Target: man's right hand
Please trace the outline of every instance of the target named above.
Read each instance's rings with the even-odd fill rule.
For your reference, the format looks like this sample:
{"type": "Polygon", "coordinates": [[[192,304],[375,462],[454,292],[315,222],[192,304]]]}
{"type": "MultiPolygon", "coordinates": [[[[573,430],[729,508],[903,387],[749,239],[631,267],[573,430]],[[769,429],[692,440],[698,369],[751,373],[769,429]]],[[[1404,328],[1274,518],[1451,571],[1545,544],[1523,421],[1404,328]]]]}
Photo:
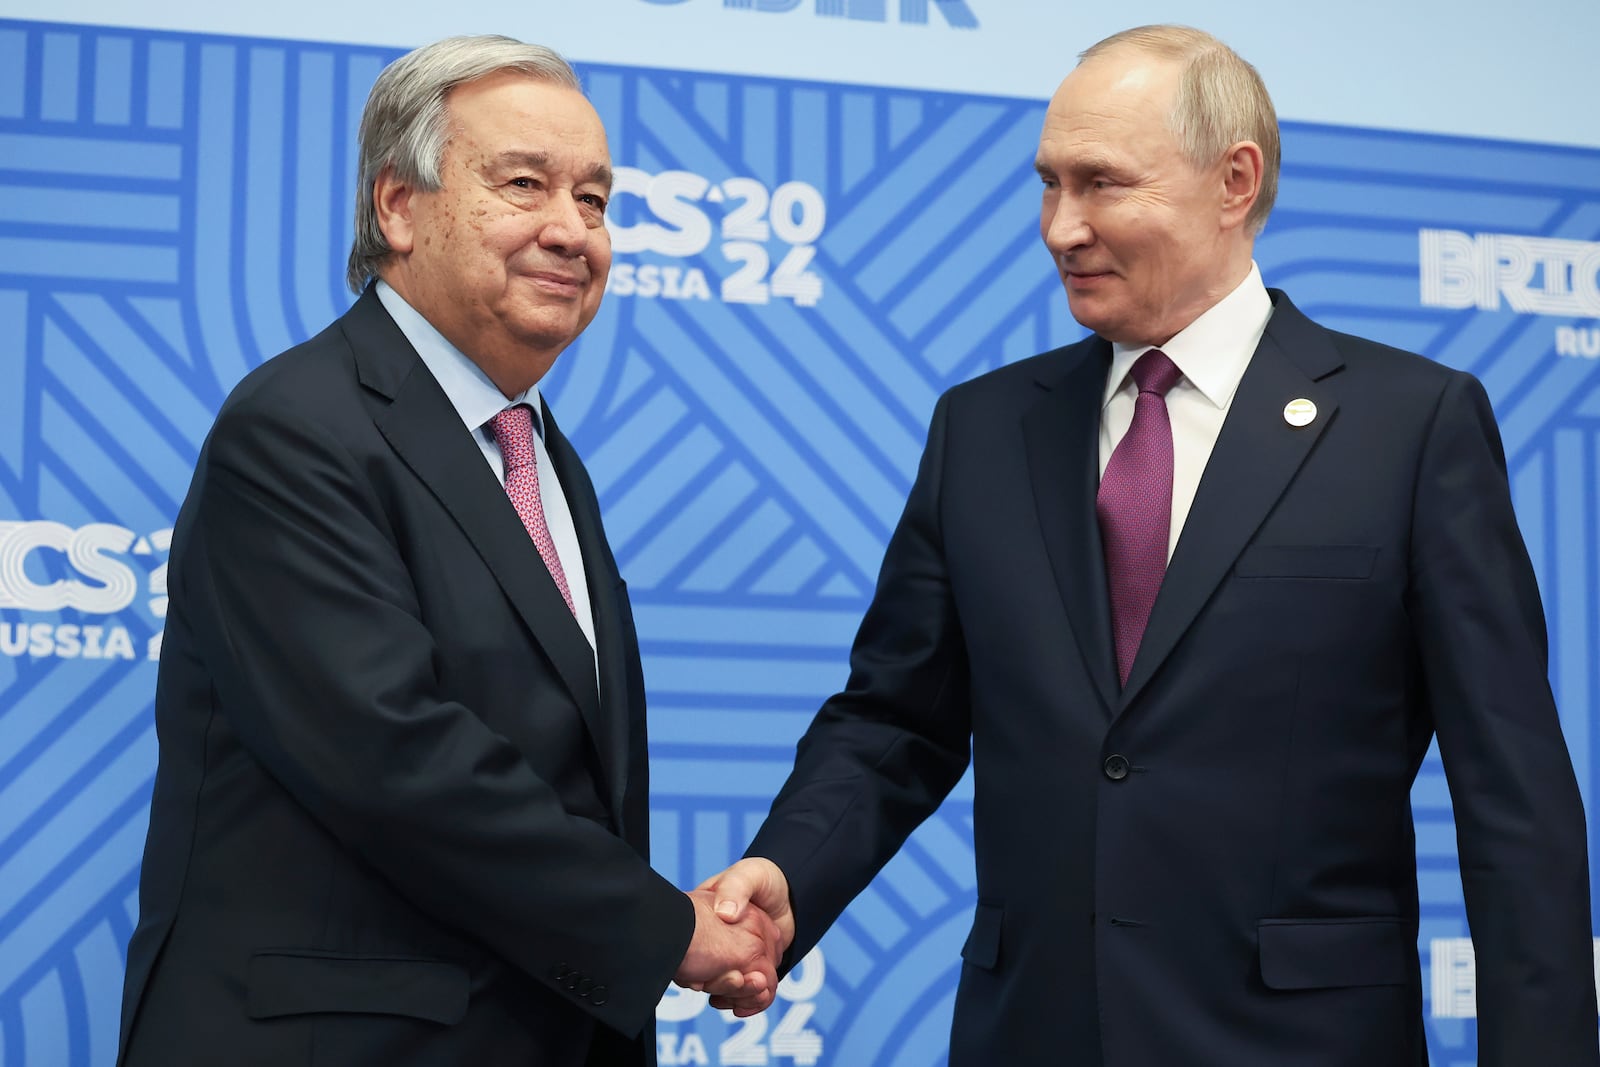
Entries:
{"type": "MultiPolygon", "coordinates": [[[[764,914],[776,928],[779,938],[773,959],[779,959],[793,941],[796,929],[786,876],[776,864],[765,858],[751,857],[739,861],[701,884],[696,891],[709,891],[715,896],[715,912],[727,923],[744,923],[754,914],[764,914]]],[[[711,989],[711,1006],[718,1009],[731,1010],[740,1017],[762,1010],[771,1003],[772,995],[768,994],[758,1008],[752,1006],[756,1001],[740,990],[711,989]]]]}
{"type": "Polygon", "coordinates": [[[673,981],[681,986],[710,993],[715,998],[726,998],[726,1005],[741,1017],[759,1013],[772,1004],[777,986],[776,965],[788,940],[781,937],[779,929],[761,908],[746,908],[739,919],[723,919],[715,910],[716,896],[708,890],[698,889],[687,894],[695,908],[696,927],[687,953],[673,981]]]}

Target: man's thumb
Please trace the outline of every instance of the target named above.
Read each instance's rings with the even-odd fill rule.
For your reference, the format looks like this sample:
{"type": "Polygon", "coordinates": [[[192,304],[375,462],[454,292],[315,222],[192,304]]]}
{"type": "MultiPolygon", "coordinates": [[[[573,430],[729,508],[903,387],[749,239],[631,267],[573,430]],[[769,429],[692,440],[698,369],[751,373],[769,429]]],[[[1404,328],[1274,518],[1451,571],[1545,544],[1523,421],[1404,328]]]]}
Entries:
{"type": "Polygon", "coordinates": [[[714,912],[726,922],[737,923],[754,891],[740,868],[736,865],[706,881],[698,888],[712,891],[715,897],[714,912]]]}

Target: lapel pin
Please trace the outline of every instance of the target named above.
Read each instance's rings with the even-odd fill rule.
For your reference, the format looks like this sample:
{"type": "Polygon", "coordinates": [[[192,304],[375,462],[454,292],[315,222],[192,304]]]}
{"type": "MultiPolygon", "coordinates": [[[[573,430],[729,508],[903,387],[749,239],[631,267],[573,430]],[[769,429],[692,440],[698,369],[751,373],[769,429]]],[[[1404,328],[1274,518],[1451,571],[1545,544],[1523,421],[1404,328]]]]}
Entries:
{"type": "Polygon", "coordinates": [[[1295,428],[1307,426],[1315,419],[1317,412],[1315,404],[1308,399],[1298,398],[1288,402],[1283,411],[1283,416],[1286,423],[1295,428]]]}

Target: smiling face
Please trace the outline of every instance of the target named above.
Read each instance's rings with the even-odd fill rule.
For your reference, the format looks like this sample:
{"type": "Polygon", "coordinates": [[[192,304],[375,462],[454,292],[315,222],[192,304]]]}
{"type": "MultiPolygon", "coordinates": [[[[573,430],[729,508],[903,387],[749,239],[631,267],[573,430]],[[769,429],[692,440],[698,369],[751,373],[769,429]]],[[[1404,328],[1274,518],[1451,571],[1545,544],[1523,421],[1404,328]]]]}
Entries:
{"type": "Polygon", "coordinates": [[[1047,109],[1036,166],[1044,183],[1040,233],[1052,254],[1076,320],[1109,340],[1131,345],[1162,345],[1232,290],[1249,271],[1252,241],[1239,205],[1248,208],[1259,173],[1247,173],[1261,151],[1249,142],[1236,146],[1210,167],[1194,167],[1185,157],[1170,122],[1181,73],[1181,63],[1125,48],[1087,59],[1061,84],[1047,109]]]}
{"type": "Polygon", "coordinates": [[[540,379],[558,356],[593,319],[602,298],[612,252],[603,217],[612,181],[604,129],[595,110],[579,92],[508,71],[455,87],[447,97],[451,134],[442,158],[439,190],[423,190],[399,182],[389,170],[377,179],[374,198],[380,225],[393,253],[378,273],[447,339],[482,368],[507,397],[521,393],[540,379]]]}

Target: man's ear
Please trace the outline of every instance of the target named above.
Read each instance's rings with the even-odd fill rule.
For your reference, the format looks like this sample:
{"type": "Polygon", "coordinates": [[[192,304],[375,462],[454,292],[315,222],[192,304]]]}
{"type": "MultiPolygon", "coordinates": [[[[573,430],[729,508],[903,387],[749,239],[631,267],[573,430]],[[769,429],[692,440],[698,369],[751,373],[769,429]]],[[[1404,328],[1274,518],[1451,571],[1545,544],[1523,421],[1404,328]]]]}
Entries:
{"type": "Polygon", "coordinates": [[[1243,228],[1250,212],[1261,192],[1264,158],[1261,148],[1254,141],[1239,141],[1231,147],[1222,159],[1222,225],[1224,229],[1243,228]]]}
{"type": "Polygon", "coordinates": [[[415,188],[400,181],[391,167],[385,167],[374,181],[373,200],[377,222],[391,251],[402,254],[412,252],[415,241],[415,229],[412,211],[415,188]]]}

